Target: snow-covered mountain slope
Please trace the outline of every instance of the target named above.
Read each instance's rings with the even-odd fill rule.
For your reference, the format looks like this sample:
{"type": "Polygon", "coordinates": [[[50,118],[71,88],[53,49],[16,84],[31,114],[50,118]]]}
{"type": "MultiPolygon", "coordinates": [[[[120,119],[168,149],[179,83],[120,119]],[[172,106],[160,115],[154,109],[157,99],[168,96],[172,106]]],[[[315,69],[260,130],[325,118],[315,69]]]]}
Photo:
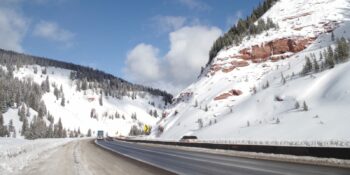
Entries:
{"type": "Polygon", "coordinates": [[[317,62],[321,64],[319,53],[329,46],[335,47],[335,42],[330,39],[333,31],[335,38],[350,38],[350,0],[280,0],[268,11],[263,15],[263,19],[271,18],[274,22],[278,24],[279,28],[266,31],[258,35],[245,37],[240,45],[222,49],[200,76],[198,80],[184,90],[174,99],[175,104],[166,111],[166,117],[157,123],[159,127],[153,129],[153,136],[162,139],[178,139],[185,135],[195,135],[202,139],[219,139],[237,141],[241,140],[256,141],[324,141],[335,140],[350,141],[350,130],[348,126],[350,119],[350,113],[348,109],[350,102],[350,63],[337,64],[335,68],[305,76],[299,76],[305,62],[305,57],[315,53],[317,62]],[[308,107],[308,111],[302,111],[304,100],[308,107]],[[296,109],[296,103],[300,104],[300,108],[296,109]]]}
{"type": "MultiPolygon", "coordinates": [[[[43,94],[41,99],[46,106],[47,112],[54,117],[54,124],[58,123],[60,118],[64,128],[71,131],[80,129],[81,134],[86,135],[90,128],[94,136],[97,130],[104,130],[109,136],[122,135],[129,135],[130,129],[134,126],[142,130],[145,125],[153,126],[158,119],[154,115],[155,111],[160,114],[166,103],[163,96],[150,93],[146,87],[138,91],[130,90],[126,88],[120,87],[121,91],[118,95],[105,95],[107,88],[103,89],[96,81],[87,81],[88,86],[87,90],[77,90],[77,83],[78,79],[71,80],[72,73],[77,71],[50,66],[30,65],[24,65],[22,66],[15,66],[13,73],[13,77],[23,81],[29,80],[40,85],[48,79],[50,88],[50,91],[43,94]],[[55,87],[63,90],[58,90],[61,95],[55,96],[55,87]],[[62,98],[64,98],[64,104],[62,104],[62,98]]],[[[8,125],[11,119],[15,128],[17,137],[21,137],[19,131],[21,131],[23,122],[20,119],[18,110],[21,109],[21,104],[16,104],[11,107],[3,114],[4,118],[4,124],[8,125]]],[[[31,123],[35,115],[38,116],[38,112],[30,108],[28,118],[28,123],[31,123]]],[[[44,119],[48,127],[50,122],[46,115],[44,119]]],[[[0,67],[6,71],[7,66],[0,67]]],[[[23,104],[28,107],[30,104],[23,104]]],[[[155,89],[153,92],[158,93],[155,89]]]]}

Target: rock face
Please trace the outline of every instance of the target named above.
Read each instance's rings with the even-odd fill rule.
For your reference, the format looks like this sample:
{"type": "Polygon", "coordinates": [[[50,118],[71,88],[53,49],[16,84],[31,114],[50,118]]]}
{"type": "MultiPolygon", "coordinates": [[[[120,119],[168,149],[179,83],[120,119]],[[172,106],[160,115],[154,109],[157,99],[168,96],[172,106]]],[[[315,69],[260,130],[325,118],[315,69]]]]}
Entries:
{"type": "Polygon", "coordinates": [[[312,43],[315,39],[316,38],[280,38],[282,39],[277,39],[269,42],[265,44],[252,46],[251,49],[247,48],[240,51],[240,58],[246,60],[251,60],[256,63],[266,61],[271,57],[274,55],[278,55],[288,53],[288,52],[295,53],[299,52],[303,50],[312,43]]]}
{"type": "Polygon", "coordinates": [[[230,90],[229,92],[221,94],[218,96],[213,99],[215,100],[222,100],[227,98],[231,96],[238,96],[242,94],[242,91],[234,89],[230,90]]]}
{"type": "Polygon", "coordinates": [[[283,19],[283,21],[291,20],[294,19],[302,17],[311,15],[313,13],[311,12],[304,12],[306,13],[302,13],[294,16],[290,16],[283,19]]]}
{"type": "Polygon", "coordinates": [[[244,67],[249,65],[250,64],[246,61],[240,61],[234,60],[229,63],[229,65],[223,66],[225,65],[215,64],[211,65],[209,72],[212,76],[213,75],[217,72],[221,70],[224,73],[228,73],[235,69],[235,68],[240,67],[244,67]]]}
{"type": "Polygon", "coordinates": [[[220,58],[217,59],[221,61],[225,61],[228,59],[234,59],[226,64],[212,64],[208,73],[207,76],[211,75],[215,75],[216,72],[221,71],[224,73],[228,73],[232,71],[238,67],[244,67],[249,65],[248,61],[255,63],[260,63],[265,62],[269,60],[273,62],[278,61],[282,59],[288,58],[295,53],[299,52],[303,50],[309,46],[316,38],[290,37],[292,38],[282,38],[273,40],[266,43],[263,43],[259,45],[255,45],[250,48],[246,48],[239,51],[239,54],[228,56],[226,59],[220,58]]]}

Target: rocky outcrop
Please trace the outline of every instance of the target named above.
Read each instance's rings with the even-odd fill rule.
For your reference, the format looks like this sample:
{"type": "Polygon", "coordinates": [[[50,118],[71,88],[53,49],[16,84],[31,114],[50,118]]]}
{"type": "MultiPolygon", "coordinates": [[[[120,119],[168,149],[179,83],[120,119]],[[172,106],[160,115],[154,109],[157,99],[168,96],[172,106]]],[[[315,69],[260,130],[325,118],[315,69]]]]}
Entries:
{"type": "Polygon", "coordinates": [[[222,100],[227,98],[231,96],[238,96],[242,94],[242,91],[234,89],[233,89],[228,92],[222,94],[214,98],[214,100],[222,100]]]}
{"type": "Polygon", "coordinates": [[[250,64],[246,61],[239,61],[233,60],[235,61],[230,62],[230,65],[229,66],[222,69],[222,72],[226,73],[230,72],[236,68],[239,67],[244,67],[249,65],[250,64]]]}
{"type": "Polygon", "coordinates": [[[193,92],[189,92],[191,91],[187,92],[183,92],[179,94],[176,98],[173,98],[172,103],[172,104],[176,104],[180,102],[184,102],[190,100],[193,96],[193,92]]]}
{"type": "Polygon", "coordinates": [[[311,12],[304,12],[306,13],[302,13],[294,16],[290,16],[283,19],[283,21],[291,20],[294,19],[302,17],[311,15],[313,13],[311,12]]]}
{"type": "Polygon", "coordinates": [[[327,22],[320,23],[323,24],[323,27],[326,33],[328,33],[332,32],[338,27],[340,23],[337,21],[331,21],[327,22]]]}
{"type": "Polygon", "coordinates": [[[234,70],[235,68],[240,67],[244,67],[249,65],[250,64],[246,61],[241,61],[236,60],[232,61],[227,64],[212,64],[209,70],[209,74],[211,75],[215,75],[215,73],[221,70],[224,73],[228,73],[234,70]]]}
{"type": "Polygon", "coordinates": [[[247,48],[240,51],[241,57],[239,58],[246,60],[250,60],[255,63],[258,63],[266,61],[271,57],[275,55],[277,55],[284,54],[288,52],[295,53],[299,52],[303,50],[313,42],[316,38],[280,38],[282,39],[277,39],[269,42],[263,45],[256,45],[251,47],[251,49],[247,48]]]}
{"type": "Polygon", "coordinates": [[[232,71],[238,67],[244,67],[249,65],[248,61],[255,63],[261,63],[270,60],[273,62],[279,61],[279,60],[288,58],[295,53],[299,52],[303,50],[309,46],[316,38],[310,37],[311,38],[296,37],[291,38],[282,38],[267,42],[260,45],[255,45],[250,48],[246,48],[239,51],[239,54],[231,55],[227,57],[223,58],[218,58],[218,61],[224,61],[227,63],[219,64],[212,64],[207,75],[207,76],[211,75],[215,75],[216,72],[221,71],[224,73],[228,73],[232,71]],[[228,62],[231,58],[233,61],[228,62]]]}

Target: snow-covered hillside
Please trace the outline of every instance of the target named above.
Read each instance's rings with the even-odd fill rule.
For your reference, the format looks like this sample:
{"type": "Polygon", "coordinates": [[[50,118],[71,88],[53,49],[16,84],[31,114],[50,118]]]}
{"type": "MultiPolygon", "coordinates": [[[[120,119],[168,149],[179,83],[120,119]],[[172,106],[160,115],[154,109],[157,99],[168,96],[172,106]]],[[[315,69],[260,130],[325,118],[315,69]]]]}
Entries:
{"type": "MultiPolygon", "coordinates": [[[[54,116],[57,121],[60,116],[64,127],[72,129],[78,129],[79,126],[81,130],[85,134],[90,127],[94,131],[101,129],[105,130],[110,135],[120,134],[125,135],[129,134],[130,129],[132,125],[139,125],[136,123],[141,122],[145,124],[152,125],[158,120],[154,117],[149,115],[148,111],[154,109],[159,110],[159,105],[163,106],[164,104],[161,97],[157,97],[146,94],[144,98],[139,97],[135,100],[124,96],[121,100],[111,97],[103,96],[103,105],[99,105],[99,100],[100,94],[94,93],[90,90],[77,92],[74,83],[69,79],[70,71],[63,69],[51,67],[48,67],[47,70],[49,78],[51,84],[54,83],[59,87],[62,85],[66,101],[65,107],[61,106],[61,100],[56,98],[53,92],[44,94],[43,99],[49,112],[54,116]],[[96,109],[98,119],[91,118],[90,115],[91,109],[96,109]],[[109,116],[114,116],[117,111],[120,115],[120,118],[110,119],[109,116]],[[130,119],[133,113],[137,113],[137,120],[130,119]],[[151,106],[148,102],[150,101],[155,102],[155,107],[151,106]],[[124,116],[125,120],[121,117],[124,116]]],[[[40,84],[47,78],[39,73],[35,74],[34,75],[33,66],[21,67],[18,72],[15,72],[15,77],[24,78],[29,77],[33,78],[34,82],[40,84]]],[[[40,73],[42,67],[36,66],[40,73]]]]}
{"type": "MultiPolygon", "coordinates": [[[[153,95],[145,91],[135,92],[129,91],[130,95],[123,96],[120,98],[99,94],[103,90],[98,89],[90,89],[78,91],[76,86],[76,80],[71,80],[70,76],[71,70],[54,67],[45,67],[37,65],[26,65],[15,69],[13,73],[14,77],[23,80],[29,79],[40,85],[48,78],[51,90],[43,95],[42,100],[45,104],[48,112],[55,118],[54,123],[61,119],[64,128],[71,131],[80,129],[81,134],[86,134],[90,128],[94,136],[96,130],[104,130],[106,134],[111,136],[118,135],[128,135],[132,126],[136,126],[141,129],[144,124],[150,125],[154,125],[158,119],[149,113],[156,110],[160,114],[165,104],[162,96],[153,95]],[[54,86],[58,89],[62,88],[65,100],[65,105],[61,104],[63,96],[56,98],[54,90],[54,86]],[[93,110],[96,117],[90,117],[93,110]],[[137,94],[136,99],[130,93],[137,94]],[[136,119],[131,116],[136,114],[136,119]],[[48,73],[42,73],[44,70],[48,73]]],[[[19,119],[17,106],[8,109],[4,115],[4,124],[7,125],[11,119],[17,133],[17,137],[21,137],[18,131],[22,130],[22,123],[19,119]]],[[[38,112],[30,109],[28,119],[30,124],[34,117],[38,112]]],[[[44,118],[48,126],[50,121],[44,118]]],[[[1,68],[6,70],[6,66],[1,68]]]]}
{"type": "Polygon", "coordinates": [[[263,19],[271,18],[274,22],[278,24],[279,28],[266,31],[258,35],[244,38],[242,44],[221,50],[204,71],[198,80],[184,90],[174,99],[176,103],[166,111],[166,117],[157,123],[160,129],[154,128],[153,137],[159,136],[160,139],[179,139],[184,135],[196,135],[200,139],[266,141],[328,141],[333,140],[350,141],[350,130],[348,126],[350,119],[350,112],[348,108],[350,103],[350,62],[335,65],[335,68],[304,76],[299,75],[305,63],[305,57],[315,53],[318,64],[323,62],[319,55],[330,45],[335,48],[335,41],[332,41],[331,32],[337,38],[350,38],[350,0],[279,0],[269,11],[264,14],[263,19]],[[308,108],[307,112],[303,110],[304,100],[308,108]],[[301,107],[296,109],[297,102],[301,107]]]}

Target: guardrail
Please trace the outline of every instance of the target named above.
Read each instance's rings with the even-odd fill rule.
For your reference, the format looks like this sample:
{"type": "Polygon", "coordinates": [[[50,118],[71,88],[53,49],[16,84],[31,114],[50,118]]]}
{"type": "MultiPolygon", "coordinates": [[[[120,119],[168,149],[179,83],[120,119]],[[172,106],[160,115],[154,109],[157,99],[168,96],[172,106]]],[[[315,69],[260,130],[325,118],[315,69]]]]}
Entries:
{"type": "Polygon", "coordinates": [[[208,143],[192,142],[185,142],[165,141],[145,140],[129,139],[115,138],[118,140],[130,142],[142,143],[146,143],[166,145],[184,146],[189,147],[205,148],[214,149],[230,150],[250,152],[266,153],[279,154],[291,155],[300,156],[307,156],[325,158],[350,159],[350,148],[340,147],[313,147],[291,146],[285,146],[263,145],[251,145],[229,144],[208,143]]]}

